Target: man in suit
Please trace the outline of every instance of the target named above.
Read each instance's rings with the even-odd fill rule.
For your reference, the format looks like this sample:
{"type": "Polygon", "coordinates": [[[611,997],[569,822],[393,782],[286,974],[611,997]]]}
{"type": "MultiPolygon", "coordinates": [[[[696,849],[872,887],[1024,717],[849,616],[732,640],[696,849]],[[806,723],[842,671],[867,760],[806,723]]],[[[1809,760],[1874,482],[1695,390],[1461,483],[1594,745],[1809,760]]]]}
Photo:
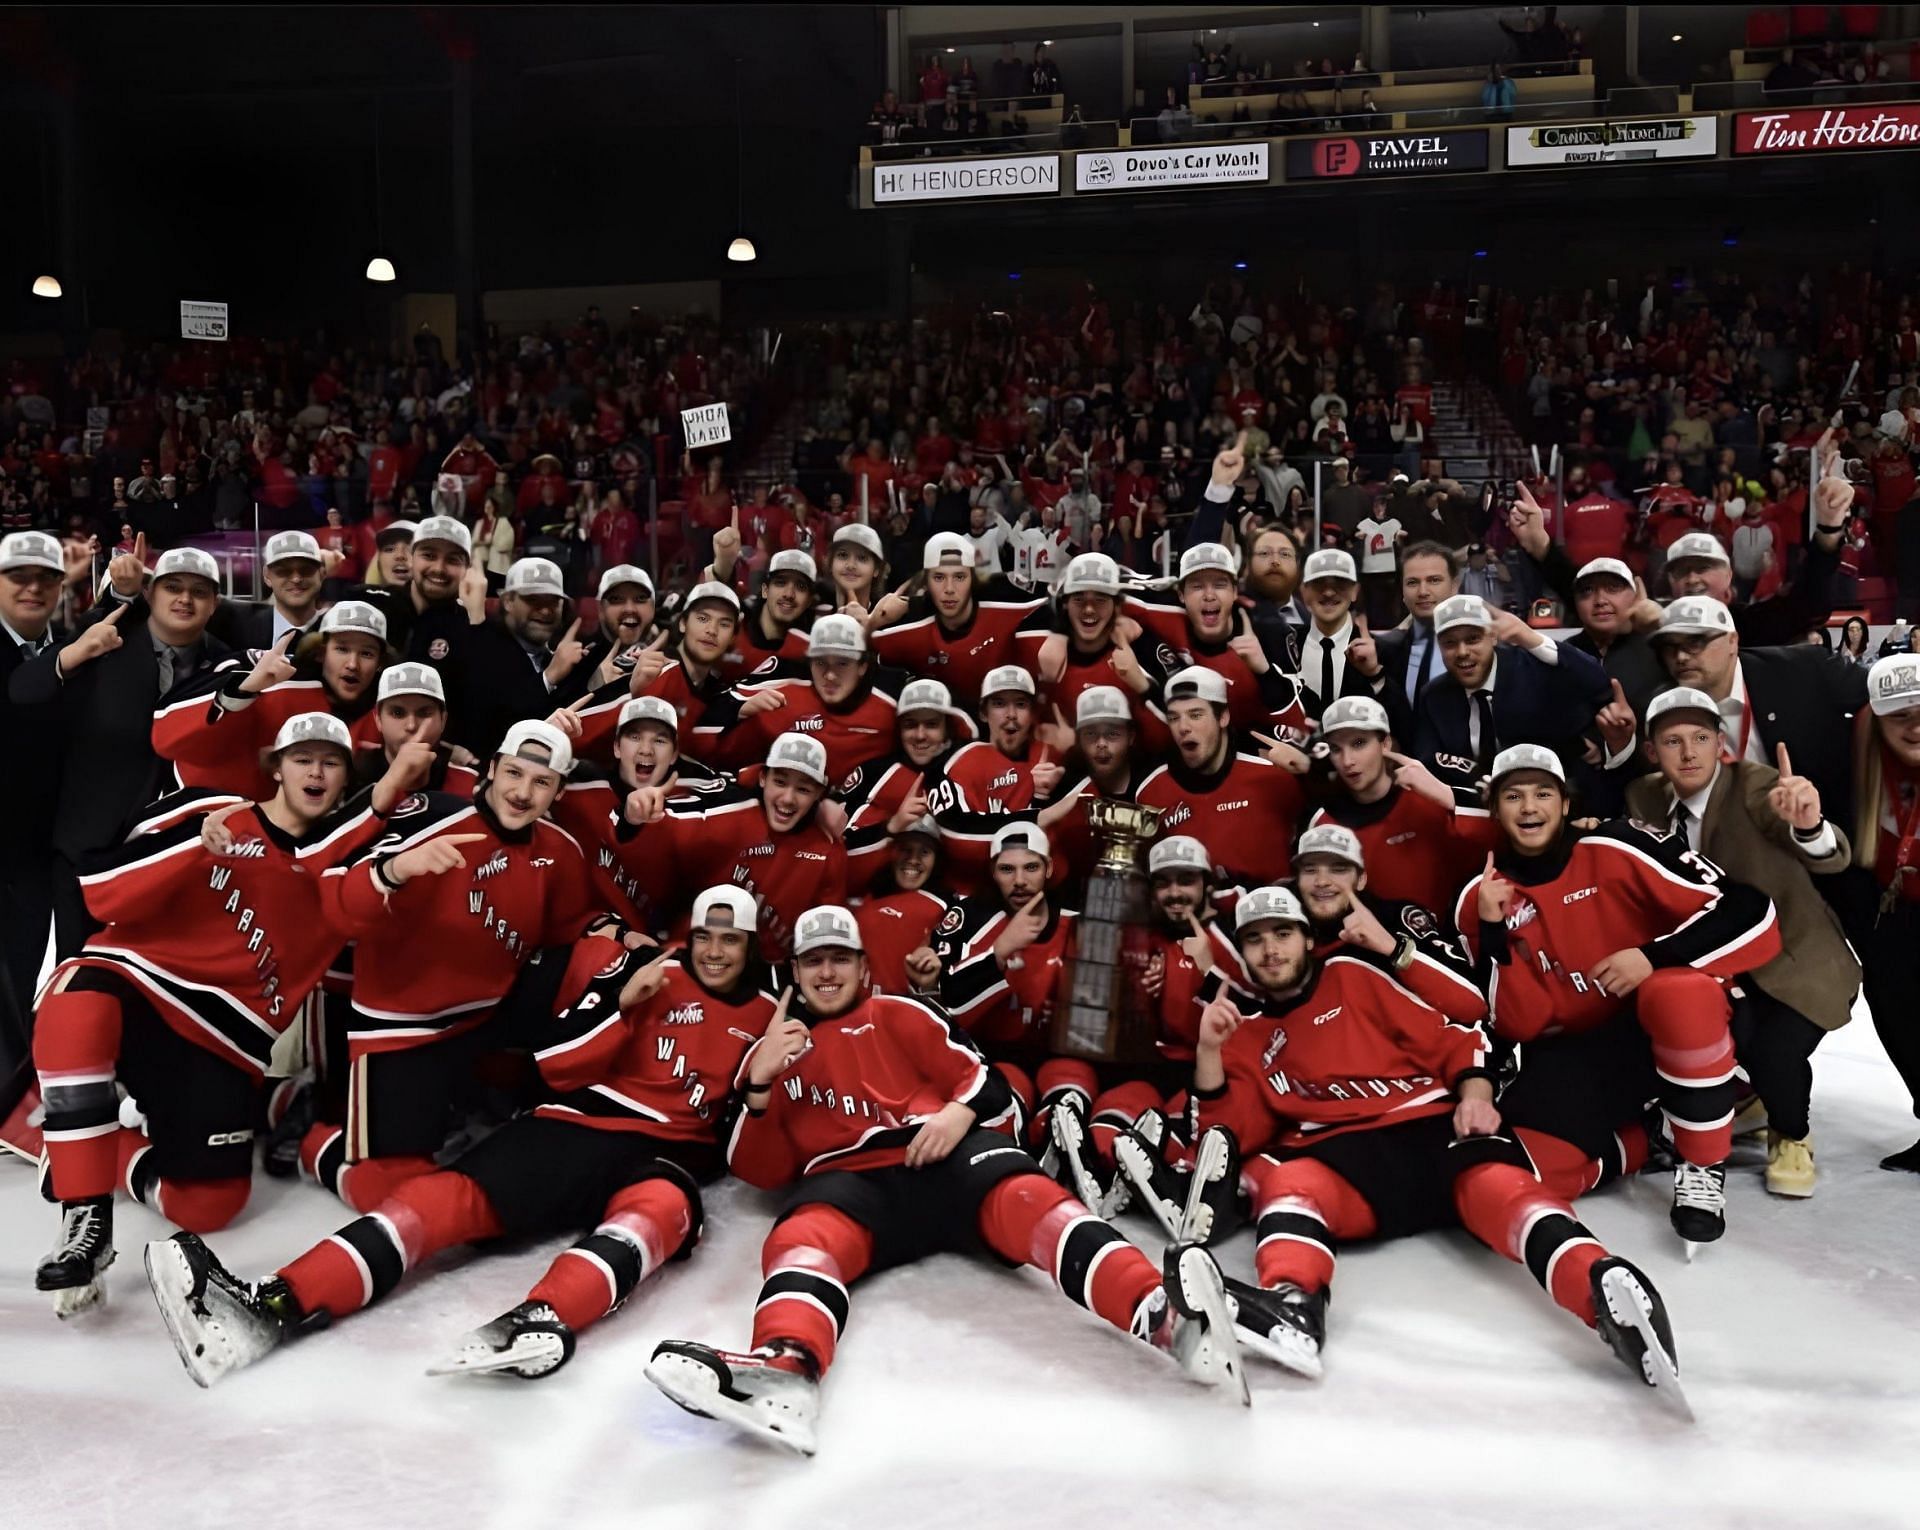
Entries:
{"type": "Polygon", "coordinates": [[[1428,684],[1444,670],[1433,628],[1433,614],[1441,603],[1458,593],[1460,574],[1459,556],[1439,542],[1423,541],[1410,544],[1402,552],[1400,593],[1409,617],[1403,624],[1375,639],[1383,673],[1375,681],[1375,695],[1386,707],[1399,737],[1412,738],[1414,712],[1428,684]]]}
{"type": "Polygon", "coordinates": [[[483,759],[491,757],[508,728],[519,720],[544,718],[557,705],[552,692],[585,662],[586,644],[579,639],[577,621],[567,628],[572,603],[565,593],[563,571],[550,560],[534,557],[517,560],[508,571],[497,615],[470,629],[458,672],[442,671],[448,684],[451,727],[457,741],[483,759]]]}
{"type": "Polygon", "coordinates": [[[1350,553],[1337,549],[1321,549],[1310,554],[1305,561],[1299,595],[1311,618],[1300,635],[1301,677],[1305,688],[1303,696],[1310,714],[1317,719],[1328,703],[1340,696],[1371,696],[1381,665],[1363,616],[1356,618],[1353,608],[1359,591],[1358,573],[1350,553]]]}
{"type": "MultiPolygon", "coordinates": [[[[1673,684],[1701,690],[1713,699],[1722,715],[1728,757],[1766,766],[1784,743],[1802,776],[1810,780],[1834,819],[1852,823],[1851,718],[1866,702],[1867,673],[1819,647],[1800,643],[1778,648],[1749,648],[1742,642],[1734,615],[1715,597],[1698,595],[1680,598],[1668,605],[1652,641],[1673,684]]],[[[1832,899],[1835,883],[1822,886],[1832,899]]]]}
{"type": "MultiPolygon", "coordinates": [[[[1815,496],[1817,522],[1795,582],[1763,601],[1739,603],[1733,612],[1738,636],[1749,646],[1802,644],[1808,631],[1825,626],[1833,607],[1833,590],[1846,514],[1844,507],[1836,524],[1828,524],[1826,507],[1837,501],[1827,485],[1838,483],[1847,493],[1843,505],[1850,504],[1852,489],[1843,479],[1823,479],[1815,496]]],[[[1690,532],[1677,539],[1669,550],[1665,574],[1675,597],[1707,596],[1725,603],[1732,599],[1733,573],[1728,552],[1717,536],[1708,532],[1690,532]]]]}
{"type": "Polygon", "coordinates": [[[1280,667],[1290,675],[1300,672],[1300,634],[1310,619],[1298,595],[1302,555],[1293,534],[1278,523],[1261,528],[1251,540],[1241,589],[1248,607],[1254,631],[1268,655],[1281,656],[1280,667]]]}
{"type": "Polygon", "coordinates": [[[1620,559],[1602,556],[1580,567],[1572,582],[1573,608],[1580,630],[1568,644],[1599,659],[1610,678],[1618,680],[1637,715],[1644,715],[1651,698],[1668,684],[1666,673],[1642,626],[1657,624],[1660,607],[1639,592],[1631,569],[1620,559]]]}
{"type": "Polygon", "coordinates": [[[1635,721],[1629,713],[1623,721],[1603,669],[1591,656],[1560,645],[1510,612],[1490,608],[1477,596],[1457,595],[1439,604],[1433,616],[1446,673],[1428,685],[1416,710],[1413,755],[1433,766],[1450,784],[1467,785],[1487,774],[1498,751],[1521,743],[1541,745],[1575,761],[1583,758],[1582,736],[1600,723],[1606,769],[1620,768],[1631,751],[1635,721]]]}
{"type": "Polygon", "coordinates": [[[287,631],[308,632],[318,619],[326,566],[317,540],[306,531],[288,530],[275,533],[268,539],[263,552],[263,577],[272,597],[266,602],[225,602],[211,627],[215,635],[232,648],[265,650],[274,646],[287,631]]]}
{"type": "Polygon", "coordinates": [[[1846,1024],[1862,973],[1835,914],[1817,893],[1810,875],[1840,874],[1850,864],[1850,844],[1841,829],[1823,816],[1820,795],[1809,780],[1795,775],[1787,746],[1777,749],[1778,768],[1745,760],[1723,761],[1724,722],[1714,697],[1681,686],[1658,695],[1646,713],[1647,755],[1660,772],[1629,785],[1625,799],[1631,815],[1684,836],[1689,849],[1708,858],[1730,878],[1766,893],[1773,901],[1781,933],[1781,954],[1739,980],[1732,1024],[1737,1056],[1766,1108],[1769,1128],[1767,1186],[1775,1194],[1801,1198],[1813,1194],[1815,1170],[1810,1131],[1811,1055],[1824,1032],[1846,1024]]]}
{"type": "MultiPolygon", "coordinates": [[[[77,881],[79,867],[94,852],[118,842],[133,814],[164,790],[164,774],[151,742],[152,713],[165,699],[188,688],[230,650],[206,631],[219,600],[219,570],[211,556],[197,548],[173,548],[160,556],[148,589],[130,601],[103,599],[78,634],[61,647],[44,650],[13,671],[7,687],[11,707],[47,708],[45,737],[66,758],[52,815],[54,924],[58,955],[73,955],[92,929],[77,881]]],[[[121,555],[109,570],[116,590],[138,576],[126,567],[132,555],[121,555]]]]}

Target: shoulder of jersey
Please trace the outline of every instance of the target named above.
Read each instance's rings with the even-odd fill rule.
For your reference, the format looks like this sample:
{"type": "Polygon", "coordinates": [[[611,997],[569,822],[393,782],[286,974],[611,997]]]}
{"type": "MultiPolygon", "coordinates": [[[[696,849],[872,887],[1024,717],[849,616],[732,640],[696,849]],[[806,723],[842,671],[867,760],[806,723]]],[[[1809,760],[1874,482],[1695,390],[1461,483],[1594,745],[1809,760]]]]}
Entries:
{"type": "Polygon", "coordinates": [[[1669,828],[1632,817],[1621,817],[1602,822],[1580,836],[1580,843],[1593,843],[1605,846],[1622,846],[1651,852],[1670,843],[1676,837],[1669,828]]]}

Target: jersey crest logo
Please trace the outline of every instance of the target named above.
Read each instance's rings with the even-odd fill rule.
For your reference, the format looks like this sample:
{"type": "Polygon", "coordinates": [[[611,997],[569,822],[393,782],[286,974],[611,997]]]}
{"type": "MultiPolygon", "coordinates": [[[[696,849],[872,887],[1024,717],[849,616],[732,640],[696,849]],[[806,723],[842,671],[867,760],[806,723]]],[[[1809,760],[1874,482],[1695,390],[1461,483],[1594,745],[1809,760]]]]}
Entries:
{"type": "Polygon", "coordinates": [[[964,912],[960,907],[956,906],[947,911],[938,925],[936,933],[946,935],[957,933],[964,923],[964,912]]]}
{"type": "Polygon", "coordinates": [[[1508,931],[1515,931],[1534,921],[1538,916],[1538,907],[1531,899],[1521,898],[1516,900],[1506,917],[1505,924],[1508,931]]]}
{"type": "Polygon", "coordinates": [[[1403,927],[1409,935],[1418,938],[1429,938],[1437,935],[1437,928],[1433,915],[1427,910],[1416,905],[1411,905],[1402,911],[1401,922],[1403,927]]]}
{"type": "Polygon", "coordinates": [[[426,810],[430,804],[425,794],[413,793],[404,799],[389,816],[390,819],[417,814],[426,810]]]}
{"type": "Polygon", "coordinates": [[[840,790],[843,795],[852,793],[857,790],[863,778],[864,767],[854,767],[843,779],[840,785],[840,790]]]}
{"type": "Polygon", "coordinates": [[[775,672],[779,661],[777,655],[764,660],[750,672],[754,675],[771,674],[775,672]]]}
{"type": "Polygon", "coordinates": [[[1443,753],[1436,753],[1434,757],[1435,764],[1444,768],[1468,774],[1472,773],[1476,762],[1469,757],[1443,753]]]}
{"type": "Polygon", "coordinates": [[[1662,826],[1631,817],[1627,821],[1629,825],[1652,839],[1663,842],[1672,838],[1673,834],[1670,826],[1662,826]]]}
{"type": "Polygon", "coordinates": [[[1162,642],[1156,646],[1155,655],[1157,661],[1164,671],[1170,674],[1175,672],[1182,667],[1181,657],[1169,644],[1162,642]]]}
{"type": "Polygon", "coordinates": [[[503,873],[508,867],[508,857],[505,849],[500,849],[474,872],[474,881],[485,880],[503,873]]]}
{"type": "Polygon", "coordinates": [[[446,659],[450,652],[450,643],[444,638],[434,638],[430,644],[428,650],[428,656],[429,660],[437,663],[446,659]]]}

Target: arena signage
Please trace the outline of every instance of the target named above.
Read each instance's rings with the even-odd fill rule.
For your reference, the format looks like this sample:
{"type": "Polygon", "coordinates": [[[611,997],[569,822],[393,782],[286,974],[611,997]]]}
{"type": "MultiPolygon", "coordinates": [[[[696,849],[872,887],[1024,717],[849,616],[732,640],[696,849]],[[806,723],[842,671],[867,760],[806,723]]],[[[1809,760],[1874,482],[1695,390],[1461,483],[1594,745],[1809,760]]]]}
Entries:
{"type": "Polygon", "coordinates": [[[1390,177],[1407,175],[1485,171],[1488,167],[1488,133],[1482,129],[1462,131],[1409,131],[1330,138],[1289,140],[1286,146],[1286,175],[1288,180],[1352,177],[1390,177]]]}
{"type": "Polygon", "coordinates": [[[875,203],[952,200],[968,198],[1058,194],[1060,187],[1060,155],[1046,154],[975,159],[926,159],[897,164],[878,164],[873,167],[873,199],[875,203]]]}
{"type": "Polygon", "coordinates": [[[1807,108],[1741,114],[1736,120],[1735,152],[1744,156],[1842,150],[1859,150],[1920,147],[1920,104],[1892,104],[1883,106],[1807,108]]]}
{"type": "Polygon", "coordinates": [[[1717,118],[1711,115],[1649,120],[1543,125],[1507,128],[1506,149],[1508,167],[1586,165],[1668,159],[1713,158],[1717,152],[1717,118]]]}
{"type": "Polygon", "coordinates": [[[183,339],[225,341],[229,338],[229,306],[223,302],[180,300],[181,335],[183,339]]]}
{"type": "Polygon", "coordinates": [[[1265,141],[1224,145],[1174,146],[1079,153],[1075,161],[1075,191],[1094,192],[1245,183],[1265,184],[1269,178],[1269,146],[1265,141]]]}

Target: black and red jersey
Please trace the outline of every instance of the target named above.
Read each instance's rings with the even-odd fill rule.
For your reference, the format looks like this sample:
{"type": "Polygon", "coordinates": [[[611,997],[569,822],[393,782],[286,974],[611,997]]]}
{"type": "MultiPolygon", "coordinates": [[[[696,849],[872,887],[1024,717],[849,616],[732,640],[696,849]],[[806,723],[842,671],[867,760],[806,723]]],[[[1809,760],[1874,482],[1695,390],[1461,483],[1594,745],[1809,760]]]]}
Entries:
{"type": "Polygon", "coordinates": [[[721,658],[716,668],[730,686],[757,673],[770,662],[786,662],[804,664],[808,656],[809,640],[808,631],[798,625],[785,631],[777,642],[768,642],[759,626],[760,603],[748,604],[737,626],[732,646],[721,658]]]}
{"type": "MultiPolygon", "coordinates": [[[[1164,710],[1157,699],[1168,675],[1150,648],[1134,647],[1133,652],[1150,685],[1147,694],[1134,693],[1111,663],[1114,649],[1109,646],[1092,655],[1081,654],[1068,639],[1068,653],[1061,679],[1051,682],[1040,679],[1037,712],[1048,717],[1055,706],[1069,722],[1076,717],[1078,698],[1083,691],[1098,686],[1116,687],[1128,698],[1134,720],[1138,747],[1148,756],[1157,757],[1172,745],[1164,710]]],[[[1040,644],[1051,632],[1023,633],[1016,660],[1037,675],[1040,644]]]]}
{"type": "Polygon", "coordinates": [[[941,962],[941,997],[944,1008],[980,1045],[994,1055],[1046,1049],[1055,1003],[1060,1001],[1078,913],[1048,904],[1048,920],[1039,937],[1012,957],[1004,969],[992,949],[1010,917],[997,891],[960,900],[936,926],[933,947],[941,962]]]}
{"type": "Polygon", "coordinates": [[[1188,666],[1203,667],[1221,676],[1226,685],[1232,727],[1258,731],[1304,749],[1313,732],[1298,677],[1286,671],[1284,655],[1268,654],[1268,669],[1259,674],[1226,642],[1213,643],[1196,635],[1183,608],[1130,596],[1125,603],[1125,614],[1139,622],[1147,638],[1135,648],[1151,647],[1158,667],[1170,674],[1188,666]]]}
{"type": "Polygon", "coordinates": [[[861,892],[891,864],[888,824],[919,782],[925,791],[938,782],[944,761],[951,757],[951,748],[923,766],[915,766],[901,750],[857,767],[841,779],[834,791],[849,815],[843,842],[847,851],[849,892],[861,892]]]}
{"type": "Polygon", "coordinates": [[[913,990],[906,968],[906,957],[919,948],[932,946],[933,932],[949,909],[948,900],[929,887],[911,891],[889,890],[857,901],[853,906],[868,963],[871,985],[876,992],[912,994],[913,990]]]}
{"type": "Polygon", "coordinates": [[[1012,1110],[1012,1098],[1000,1077],[933,1003],[897,995],[871,995],[832,1020],[810,1018],[796,995],[791,1012],[809,1021],[811,1044],[791,1067],[772,1082],[768,1106],[760,1114],[738,1107],[726,1138],[729,1167],[736,1176],[761,1188],[775,1188],[814,1173],[897,1167],[923,1122],[952,1102],[970,1106],[982,1126],[1005,1120],[1012,1110]]]}
{"type": "Polygon", "coordinates": [[[984,678],[996,666],[1019,661],[1014,654],[1013,634],[1047,603],[1044,598],[1027,598],[1006,581],[994,580],[976,594],[967,617],[953,629],[945,626],[926,597],[915,598],[902,620],[869,635],[875,653],[883,664],[944,683],[958,706],[969,711],[977,707],[984,678]]]}
{"type": "Polygon", "coordinates": [[[1304,793],[1297,777],[1235,739],[1221,768],[1213,772],[1190,770],[1177,756],[1150,773],[1137,788],[1136,801],[1160,809],[1159,834],[1192,836],[1206,846],[1214,867],[1230,881],[1252,888],[1283,880],[1291,873],[1290,849],[1304,805],[1304,793]]]}
{"type": "Polygon", "coordinates": [[[575,754],[608,760],[618,731],[618,718],[627,700],[636,695],[661,697],[673,705],[680,721],[679,738],[682,749],[686,749],[693,731],[711,705],[728,692],[728,683],[717,664],[703,681],[695,682],[683,663],[675,658],[638,692],[632,692],[629,678],[618,678],[588,694],[572,708],[582,721],[582,734],[575,742],[575,754]]]}
{"type": "Polygon", "coordinates": [[[1032,739],[1022,754],[1010,757],[992,742],[963,743],[927,772],[924,780],[929,812],[940,827],[944,875],[957,892],[970,893],[988,884],[991,837],[1013,819],[1032,819],[1038,806],[1031,772],[1037,764],[1056,763],[1052,749],[1032,739]]]}
{"type": "Polygon", "coordinates": [[[1394,786],[1379,801],[1361,804],[1343,792],[1324,802],[1313,814],[1306,827],[1328,822],[1350,829],[1361,843],[1369,892],[1386,900],[1403,900],[1431,910],[1450,910],[1460,887],[1483,866],[1487,852],[1499,841],[1499,833],[1486,809],[1461,807],[1448,809],[1419,794],[1394,786]]]}
{"type": "Polygon", "coordinates": [[[1624,1002],[1590,976],[1602,958],[1637,947],[1656,969],[1688,966],[1725,980],[1762,967],[1781,951],[1775,908],[1763,892],[1728,880],[1712,862],[1688,849],[1684,838],[1629,819],[1616,819],[1569,838],[1553,853],[1533,859],[1496,851],[1495,868],[1516,886],[1503,923],[1483,922],[1478,911],[1479,874],[1470,879],[1455,901],[1454,920],[1475,958],[1484,963],[1493,1024],[1500,1039],[1521,1042],[1553,1031],[1588,1031],[1612,1017],[1624,1002]]]}
{"type": "Polygon", "coordinates": [[[355,748],[381,746],[378,722],[371,704],[373,689],[353,708],[343,708],[318,679],[291,679],[252,694],[237,689],[250,671],[229,668],[217,690],[182,699],[155,712],[150,738],[156,755],[173,763],[181,785],[191,788],[236,792],[258,801],[272,797],[276,789],[271,777],[261,768],[260,754],[271,746],[281,726],[293,717],[308,712],[327,712],[347,723],[355,748]]]}

